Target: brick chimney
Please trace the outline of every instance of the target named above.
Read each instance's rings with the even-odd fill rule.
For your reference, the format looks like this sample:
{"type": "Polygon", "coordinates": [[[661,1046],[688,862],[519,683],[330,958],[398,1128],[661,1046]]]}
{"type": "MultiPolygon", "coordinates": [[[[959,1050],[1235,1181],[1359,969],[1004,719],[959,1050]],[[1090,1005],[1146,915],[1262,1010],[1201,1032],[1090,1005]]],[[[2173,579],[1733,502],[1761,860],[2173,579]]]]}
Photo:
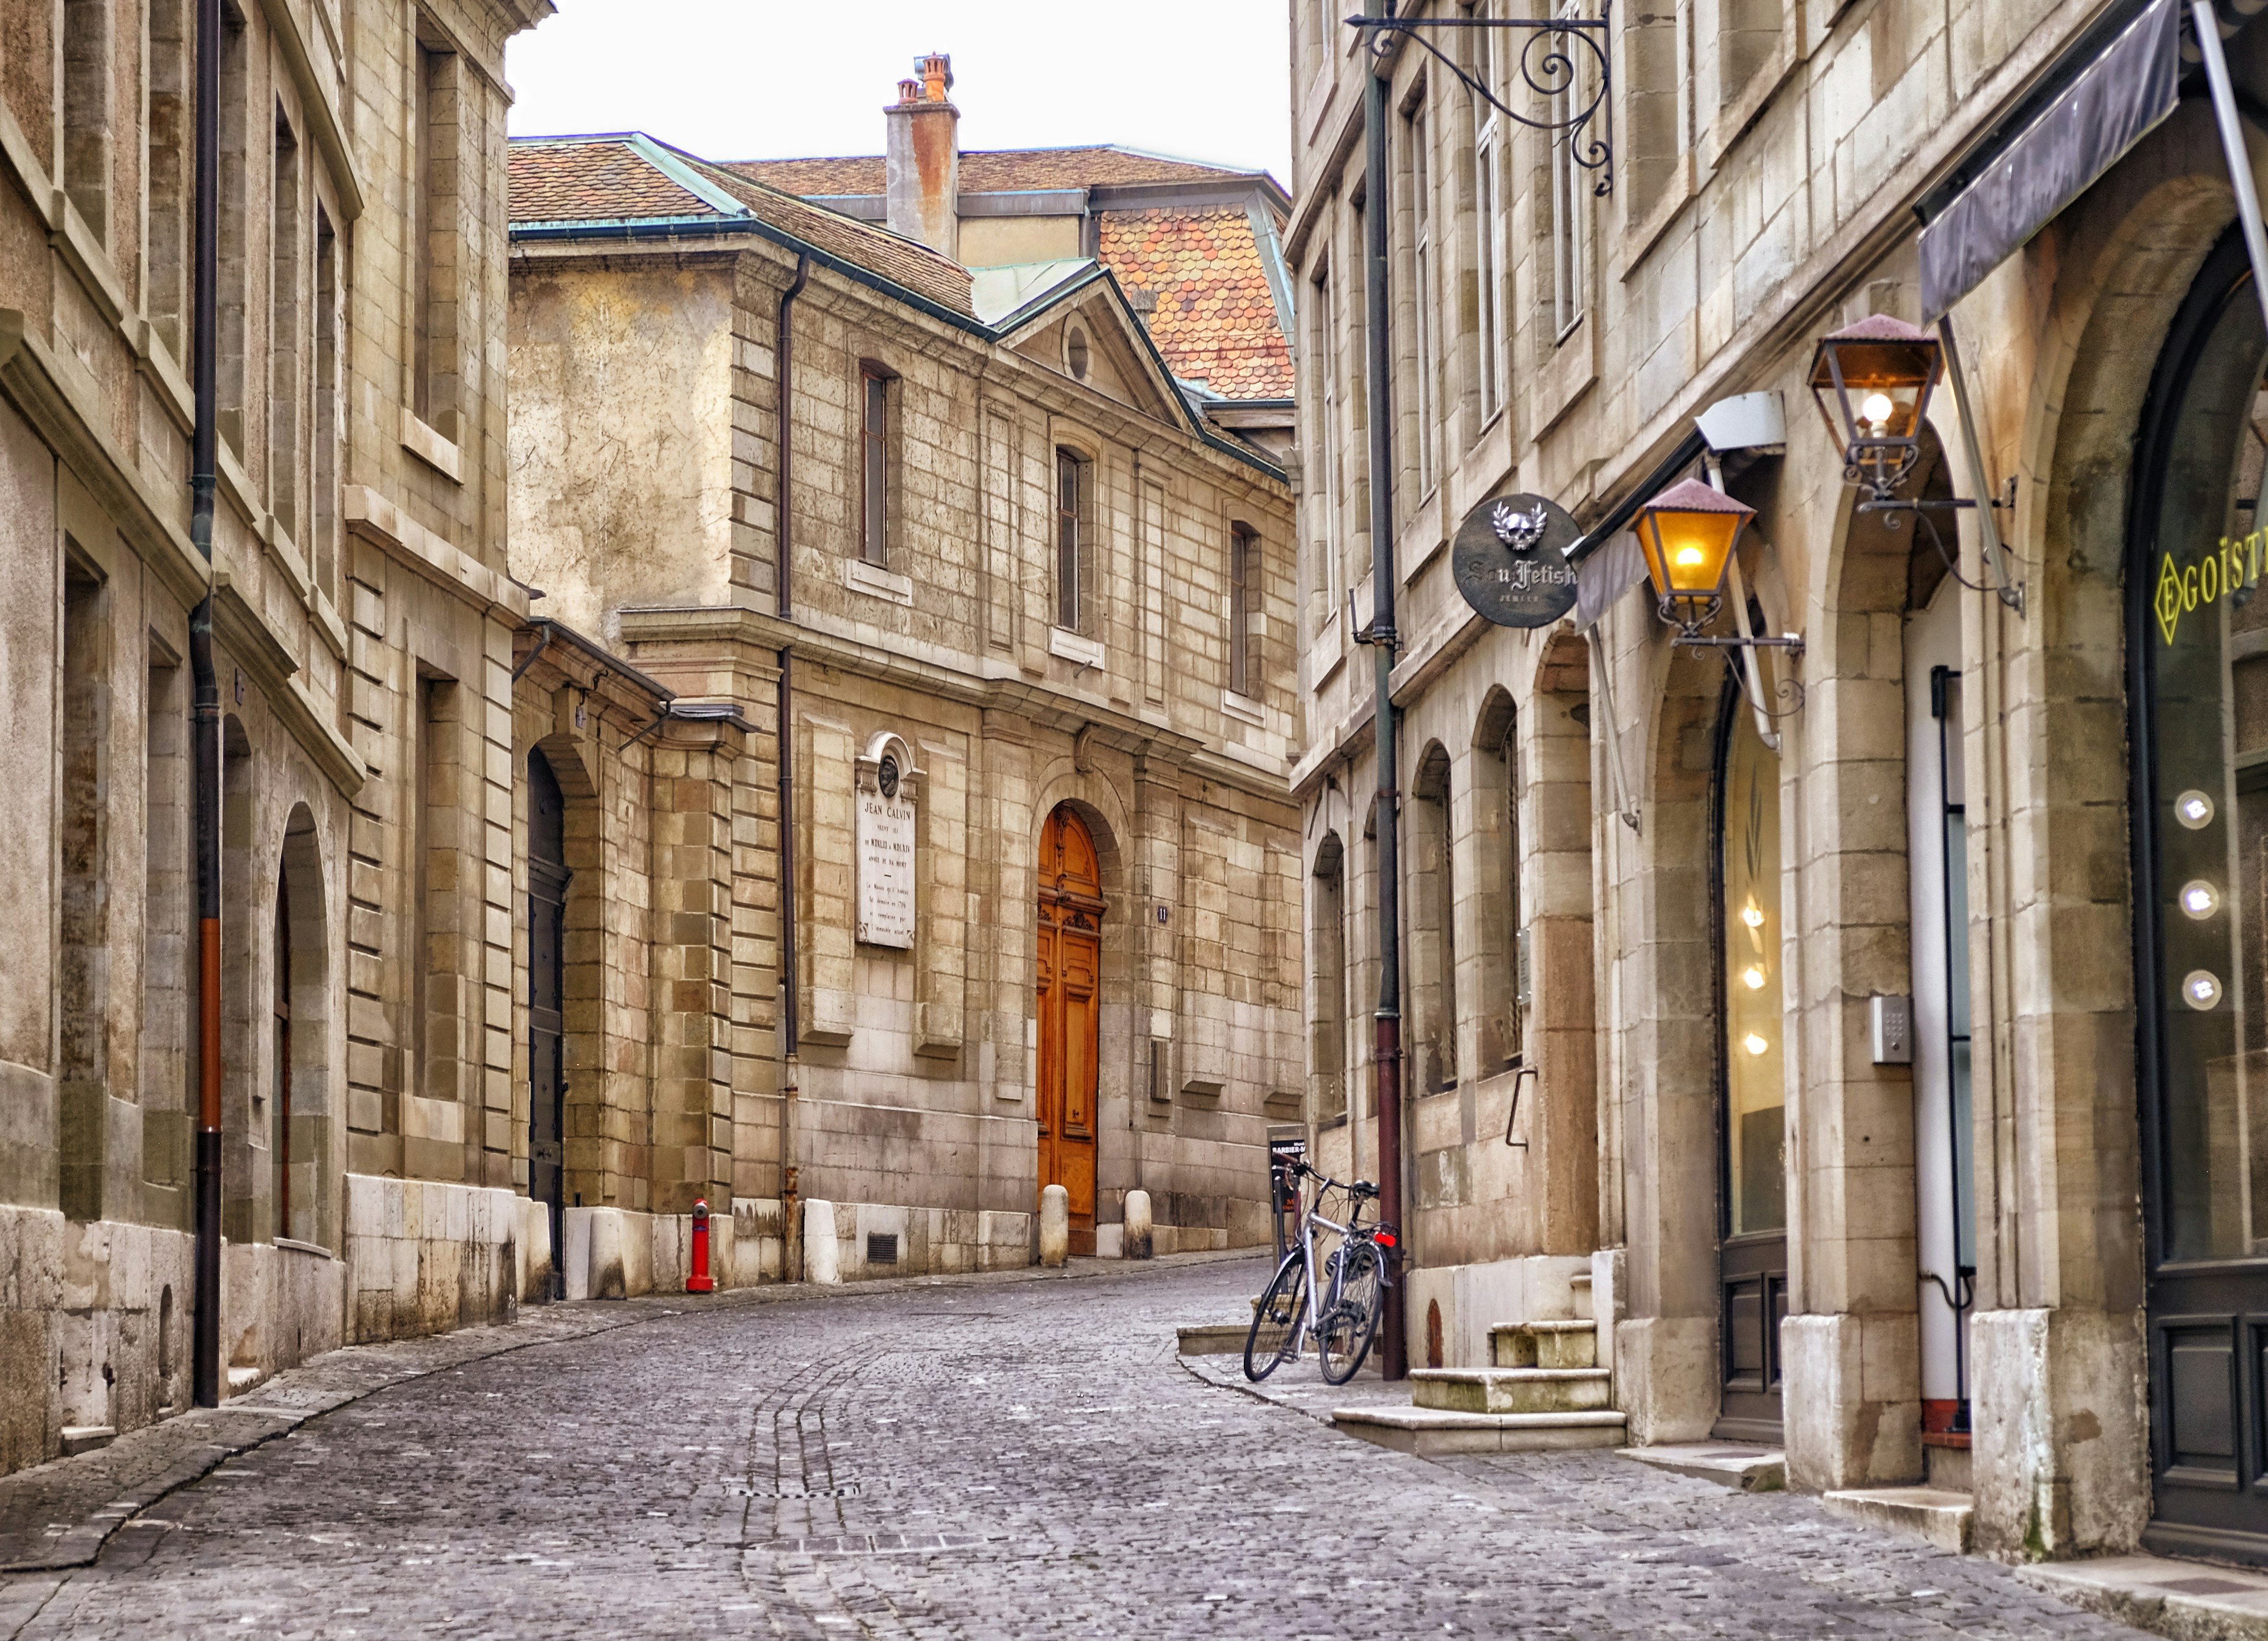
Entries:
{"type": "Polygon", "coordinates": [[[958,261],[958,111],[947,98],[953,81],[948,55],[933,53],[917,60],[918,77],[900,81],[898,104],[887,109],[887,224],[891,231],[925,244],[947,257],[958,261]]]}

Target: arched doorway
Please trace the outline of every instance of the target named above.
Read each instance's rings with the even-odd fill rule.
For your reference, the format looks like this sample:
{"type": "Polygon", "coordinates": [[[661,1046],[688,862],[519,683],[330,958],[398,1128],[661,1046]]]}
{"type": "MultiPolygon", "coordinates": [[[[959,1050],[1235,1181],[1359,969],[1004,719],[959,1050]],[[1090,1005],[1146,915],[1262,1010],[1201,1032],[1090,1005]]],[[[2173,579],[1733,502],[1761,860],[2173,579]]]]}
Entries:
{"type": "Polygon", "coordinates": [[[529,754],[530,799],[529,887],[529,1191],[531,1199],[547,1205],[550,1234],[550,1296],[564,1298],[563,1240],[564,1016],[564,938],[566,892],[571,874],[565,864],[564,798],[548,758],[539,750],[529,754]]]}
{"type": "Polygon", "coordinates": [[[1779,758],[1763,739],[1749,705],[1728,674],[1719,707],[1713,791],[1712,920],[1716,931],[1720,1324],[1723,1384],[1717,1437],[1778,1443],[1782,1432],[1780,1325],[1788,1312],[1785,1056],[1783,1015],[1779,758]]]}
{"type": "Polygon", "coordinates": [[[1097,851],[1090,831],[1071,804],[1062,804],[1049,813],[1041,833],[1036,957],[1038,1189],[1061,1183],[1069,1196],[1070,1248],[1073,1254],[1094,1254],[1101,922],[1104,909],[1097,851]]]}
{"type": "Polygon", "coordinates": [[[2242,241],[2232,229],[2205,264],[2172,326],[2153,381],[2139,443],[2125,574],[2139,1061],[2143,1156],[2154,1546],[2268,1560],[2268,1047],[2262,907],[2268,883],[2268,602],[2254,599],[2264,563],[2257,507],[2263,477],[2262,372],[2268,344],[2242,241]]]}

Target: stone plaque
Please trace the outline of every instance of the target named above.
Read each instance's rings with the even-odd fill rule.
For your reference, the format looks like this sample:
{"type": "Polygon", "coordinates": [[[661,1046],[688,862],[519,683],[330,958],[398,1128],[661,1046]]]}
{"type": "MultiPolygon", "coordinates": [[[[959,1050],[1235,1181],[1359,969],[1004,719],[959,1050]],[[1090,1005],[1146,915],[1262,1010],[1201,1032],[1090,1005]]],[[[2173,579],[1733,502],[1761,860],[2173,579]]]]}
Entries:
{"type": "Polygon", "coordinates": [[[896,761],[886,756],[880,762],[878,779],[870,786],[862,782],[858,793],[858,921],[857,937],[860,943],[904,949],[912,947],[915,924],[916,812],[912,794],[901,791],[896,761]]]}
{"type": "Polygon", "coordinates": [[[1462,595],[1474,610],[1498,625],[1528,628],[1548,626],[1567,614],[1576,603],[1578,586],[1576,570],[1565,558],[1565,549],[1580,539],[1580,530],[1568,512],[1547,498],[1524,493],[1485,499],[1466,517],[1451,544],[1453,578],[1462,595]]]}

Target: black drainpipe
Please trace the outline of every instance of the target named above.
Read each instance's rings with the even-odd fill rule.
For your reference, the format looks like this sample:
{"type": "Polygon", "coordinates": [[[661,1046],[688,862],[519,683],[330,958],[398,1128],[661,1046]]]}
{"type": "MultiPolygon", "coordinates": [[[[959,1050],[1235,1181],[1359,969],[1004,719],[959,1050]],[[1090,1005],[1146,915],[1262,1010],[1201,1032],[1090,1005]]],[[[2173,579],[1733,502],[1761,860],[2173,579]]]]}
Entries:
{"type": "MultiPolygon", "coordinates": [[[[794,1115],[799,1093],[799,1008],[797,920],[792,647],[781,644],[777,689],[782,979],[780,1027],[784,1063],[781,1141],[782,1249],[802,1247],[795,1220],[799,1191],[794,1115]]],[[[799,256],[795,276],[779,302],[776,348],[777,452],[775,537],[777,614],[783,622],[792,620],[792,399],[793,356],[792,307],[809,281],[812,261],[807,253],[799,256]]]]}
{"type": "MultiPolygon", "coordinates": [[[[199,1105],[195,1159],[196,1187],[195,1262],[193,1393],[197,1406],[214,1408],[220,1403],[221,1214],[220,782],[220,697],[212,650],[213,594],[208,590],[190,617],[189,653],[194,685],[195,837],[198,917],[198,992],[196,1022],[199,1105]]],[[[211,567],[217,441],[217,174],[221,11],[219,0],[198,0],[195,148],[195,172],[193,359],[195,410],[190,534],[193,546],[211,567]]]]}
{"type": "MultiPolygon", "coordinates": [[[[1374,1019],[1378,1123],[1379,1215],[1409,1238],[1403,1207],[1397,747],[1389,680],[1397,651],[1393,529],[1387,113],[1389,65],[1371,64],[1366,81],[1365,206],[1369,498],[1374,602],[1370,640],[1373,657],[1373,750],[1377,776],[1376,813],[1380,981],[1374,1019]]],[[[1387,1286],[1381,1325],[1381,1374],[1391,1381],[1407,1377],[1404,1284],[1397,1280],[1387,1286]]],[[[1388,15],[1385,0],[1368,0],[1366,16],[1388,15]]]]}

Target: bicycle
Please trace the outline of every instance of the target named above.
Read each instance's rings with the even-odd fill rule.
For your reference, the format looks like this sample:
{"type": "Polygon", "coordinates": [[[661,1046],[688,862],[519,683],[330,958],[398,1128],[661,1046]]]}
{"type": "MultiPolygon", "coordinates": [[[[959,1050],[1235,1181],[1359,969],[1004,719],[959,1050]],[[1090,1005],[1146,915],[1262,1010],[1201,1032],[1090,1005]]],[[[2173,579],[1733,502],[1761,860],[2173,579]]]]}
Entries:
{"type": "Polygon", "coordinates": [[[1316,1181],[1313,1201],[1298,1215],[1296,1237],[1256,1309],[1244,1354],[1244,1371],[1248,1381],[1258,1382],[1301,1352],[1307,1336],[1315,1340],[1322,1375],[1328,1384],[1345,1384],[1359,1371],[1372,1348],[1381,1314],[1385,1289],[1391,1282],[1388,1255],[1399,1245],[1396,1227],[1383,1222],[1360,1223],[1364,1206],[1378,1197],[1378,1187],[1366,1181],[1343,1184],[1300,1162],[1289,1164],[1293,1175],[1316,1181]],[[1351,1203],[1344,1222],[1330,1220],[1319,1212],[1329,1191],[1344,1192],[1351,1203]],[[1336,1233],[1340,1240],[1318,1268],[1315,1228],[1336,1233]],[[1313,1303],[1320,1285],[1323,1302],[1313,1303]]]}

